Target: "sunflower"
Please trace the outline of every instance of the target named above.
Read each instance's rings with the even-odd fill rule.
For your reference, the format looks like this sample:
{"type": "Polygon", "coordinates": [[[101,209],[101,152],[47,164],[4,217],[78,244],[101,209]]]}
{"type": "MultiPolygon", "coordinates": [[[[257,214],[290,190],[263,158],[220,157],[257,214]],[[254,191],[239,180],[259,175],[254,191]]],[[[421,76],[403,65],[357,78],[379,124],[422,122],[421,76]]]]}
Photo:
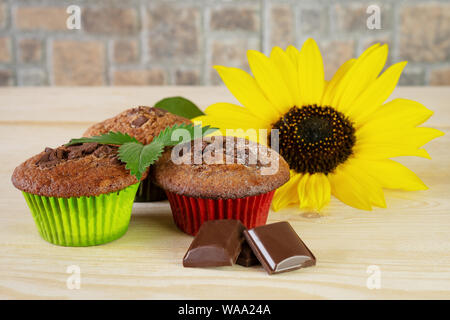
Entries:
{"type": "Polygon", "coordinates": [[[367,49],[356,59],[350,59],[339,68],[330,81],[325,81],[322,56],[314,39],[307,39],[300,51],[290,45],[285,51],[275,46],[268,57],[258,51],[248,50],[247,56],[252,75],[237,68],[214,66],[225,84],[242,106],[226,103],[216,103],[207,108],[204,115],[194,120],[223,129],[279,129],[279,152],[290,165],[291,173],[290,180],[275,192],[272,209],[277,210],[296,203],[300,207],[319,211],[329,202],[331,194],[347,205],[364,210],[371,210],[373,206],[386,207],[383,188],[408,190],[426,190],[426,186],[413,172],[390,158],[402,156],[431,157],[421,146],[444,133],[434,128],[418,127],[434,113],[416,101],[404,99],[397,99],[384,103],[395,88],[406,62],[395,63],[382,73],[388,54],[388,46],[376,44],[367,49]]]}

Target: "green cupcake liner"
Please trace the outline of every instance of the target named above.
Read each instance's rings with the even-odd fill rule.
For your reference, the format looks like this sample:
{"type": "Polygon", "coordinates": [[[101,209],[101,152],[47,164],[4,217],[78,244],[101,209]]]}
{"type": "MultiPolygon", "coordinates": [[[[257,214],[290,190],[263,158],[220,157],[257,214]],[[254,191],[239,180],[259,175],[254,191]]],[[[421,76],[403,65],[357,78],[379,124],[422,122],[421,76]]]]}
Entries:
{"type": "Polygon", "coordinates": [[[24,192],[23,194],[31,211],[39,232],[43,239],[53,244],[64,246],[90,246],[102,244],[118,239],[127,231],[131,215],[133,202],[140,183],[137,183],[117,192],[113,192],[97,196],[61,198],[40,196],[24,192]]]}

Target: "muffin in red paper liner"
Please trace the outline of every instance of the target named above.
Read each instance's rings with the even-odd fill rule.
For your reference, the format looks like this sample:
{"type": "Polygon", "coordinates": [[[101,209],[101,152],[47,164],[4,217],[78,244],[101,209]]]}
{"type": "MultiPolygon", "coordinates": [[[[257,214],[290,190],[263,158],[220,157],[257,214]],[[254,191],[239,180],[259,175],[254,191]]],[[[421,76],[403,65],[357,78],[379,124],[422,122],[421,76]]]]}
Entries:
{"type": "Polygon", "coordinates": [[[275,151],[267,147],[245,139],[234,137],[213,136],[196,139],[190,142],[178,145],[166,151],[156,163],[153,173],[155,183],[165,190],[169,200],[175,223],[180,230],[195,236],[203,222],[210,220],[227,219],[238,219],[249,229],[266,223],[274,191],[289,180],[289,167],[285,160],[275,151]]]}

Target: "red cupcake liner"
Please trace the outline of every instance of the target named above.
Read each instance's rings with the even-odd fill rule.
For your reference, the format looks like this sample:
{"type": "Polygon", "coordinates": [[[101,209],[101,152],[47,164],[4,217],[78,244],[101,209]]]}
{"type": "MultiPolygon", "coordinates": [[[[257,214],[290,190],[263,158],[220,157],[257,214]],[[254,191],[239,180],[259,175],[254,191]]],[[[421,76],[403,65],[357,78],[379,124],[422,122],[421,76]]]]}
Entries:
{"type": "Polygon", "coordinates": [[[203,222],[210,220],[231,219],[240,220],[248,229],[263,225],[266,223],[270,206],[275,190],[259,195],[236,199],[209,199],[197,198],[180,195],[166,191],[167,196],[170,204],[175,224],[179,229],[188,234],[195,236],[203,222]]]}

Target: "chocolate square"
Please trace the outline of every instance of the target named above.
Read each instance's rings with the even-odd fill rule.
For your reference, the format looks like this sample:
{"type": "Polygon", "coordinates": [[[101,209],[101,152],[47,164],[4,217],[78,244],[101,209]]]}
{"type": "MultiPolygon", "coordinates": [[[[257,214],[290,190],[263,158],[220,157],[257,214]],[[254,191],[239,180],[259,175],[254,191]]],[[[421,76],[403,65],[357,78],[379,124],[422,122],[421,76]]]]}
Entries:
{"type": "Polygon", "coordinates": [[[256,256],[265,269],[270,274],[284,272],[306,267],[312,266],[316,264],[316,260],[313,254],[306,246],[288,222],[280,222],[258,227],[244,231],[244,235],[248,243],[256,256]]]}
{"type": "Polygon", "coordinates": [[[244,226],[239,220],[214,220],[203,223],[185,255],[183,259],[183,267],[205,267],[230,266],[234,264],[241,250],[241,245],[244,240],[243,234],[244,226]]]}

